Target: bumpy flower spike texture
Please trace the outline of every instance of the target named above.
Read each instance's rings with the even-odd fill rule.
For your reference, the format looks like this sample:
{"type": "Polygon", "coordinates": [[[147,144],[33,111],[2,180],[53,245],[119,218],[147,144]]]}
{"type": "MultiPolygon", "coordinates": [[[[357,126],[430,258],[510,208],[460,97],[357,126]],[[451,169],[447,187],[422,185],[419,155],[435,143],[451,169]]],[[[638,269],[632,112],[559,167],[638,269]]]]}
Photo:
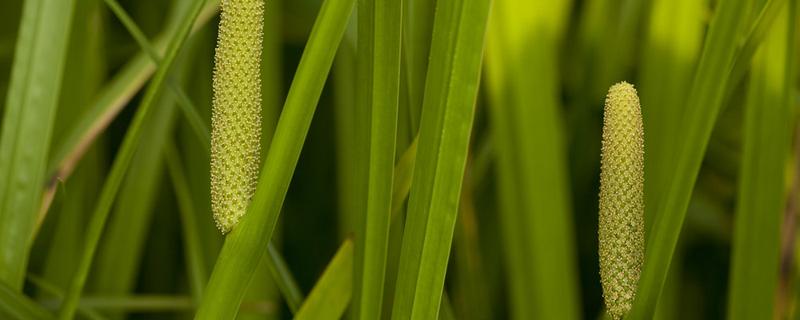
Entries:
{"type": "Polygon", "coordinates": [[[217,227],[224,233],[229,232],[244,214],[255,189],[258,173],[259,163],[261,120],[260,62],[261,58],[264,0],[222,0],[213,82],[213,95],[211,146],[211,191],[212,211],[217,227]]]}
{"type": "Polygon", "coordinates": [[[644,173],[644,135],[640,104],[635,87],[628,83],[623,82],[613,85],[609,90],[605,101],[602,139],[599,221],[599,248],[600,270],[604,298],[608,313],[615,319],[620,319],[630,310],[636,294],[637,285],[644,256],[644,200],[643,195],[644,173]]]}

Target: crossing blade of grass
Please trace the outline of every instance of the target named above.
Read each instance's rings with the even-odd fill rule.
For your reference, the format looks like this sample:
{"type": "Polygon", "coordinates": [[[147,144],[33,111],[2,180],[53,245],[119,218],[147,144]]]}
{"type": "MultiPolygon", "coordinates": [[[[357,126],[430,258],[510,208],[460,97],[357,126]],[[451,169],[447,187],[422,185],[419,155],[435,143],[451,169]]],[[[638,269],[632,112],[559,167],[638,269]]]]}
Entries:
{"type": "Polygon", "coordinates": [[[743,133],[744,137],[741,169],[739,176],[739,189],[733,236],[728,308],[728,319],[745,319],[770,318],[775,315],[774,306],[780,263],[781,222],[785,205],[784,181],[786,162],[790,155],[790,146],[794,111],[791,101],[795,85],[791,60],[796,59],[794,47],[794,35],[788,28],[794,29],[794,19],[790,19],[788,5],[784,5],[766,38],[754,56],[750,74],[748,96],[745,106],[743,133]]]}
{"type": "Polygon", "coordinates": [[[729,96],[738,83],[742,80],[749,69],[752,58],[759,46],[768,34],[767,31],[771,29],[772,24],[776,21],[777,15],[782,12],[788,0],[767,0],[763,5],[751,28],[744,38],[731,72],[731,84],[729,88],[727,96],[729,96]]]}
{"type": "Polygon", "coordinates": [[[419,144],[401,252],[396,293],[392,315],[393,319],[432,319],[438,316],[455,223],[473,119],[483,53],[484,37],[490,1],[439,0],[437,5],[432,38],[432,43],[419,136],[419,144]]]}
{"type": "MultiPolygon", "coordinates": [[[[196,305],[189,296],[181,295],[137,295],[117,297],[97,296],[88,295],[80,299],[80,308],[87,308],[99,310],[105,312],[112,311],[119,312],[123,311],[129,313],[142,313],[153,314],[151,317],[155,318],[169,312],[190,312],[196,309],[196,305]]],[[[263,315],[275,315],[277,312],[277,304],[275,301],[263,300],[245,300],[240,308],[244,311],[256,313],[263,315]]],[[[61,302],[53,299],[48,299],[40,302],[45,308],[54,308],[61,302]]]]}
{"type": "MultiPolygon", "coordinates": [[[[197,108],[185,92],[178,84],[174,78],[169,76],[166,81],[167,87],[176,98],[177,102],[184,114],[190,126],[197,135],[201,137],[200,141],[210,141],[210,137],[202,135],[208,135],[209,131],[201,117],[197,112],[197,108]]],[[[116,0],[104,0],[104,1],[125,27],[141,48],[156,66],[160,65],[161,56],[150,43],[144,33],[116,0]]],[[[203,145],[210,151],[210,142],[203,145]]]]}
{"type": "MultiPolygon", "coordinates": [[[[220,251],[224,238],[219,232],[212,218],[210,194],[210,155],[202,145],[196,141],[200,138],[187,123],[178,123],[176,144],[179,149],[195,209],[194,213],[205,259],[204,264],[206,269],[210,272],[220,251]]],[[[198,33],[192,36],[198,38],[198,50],[193,54],[195,61],[186,82],[186,90],[199,107],[198,111],[205,122],[206,128],[210,127],[212,99],[212,79],[217,32],[216,28],[209,27],[203,29],[198,33]]]]}
{"type": "Polygon", "coordinates": [[[505,241],[511,316],[517,319],[576,319],[580,317],[575,252],[573,237],[566,158],[566,148],[558,102],[558,42],[565,29],[569,3],[565,2],[557,5],[532,5],[524,2],[499,0],[494,2],[490,31],[487,66],[489,74],[492,103],[490,109],[494,142],[497,146],[501,230],[505,241]]]}
{"type": "Polygon", "coordinates": [[[77,270],[68,290],[64,303],[59,311],[59,319],[69,319],[73,318],[84,285],[96,250],[112,205],[127,170],[141,139],[143,125],[149,117],[152,106],[160,91],[160,87],[179,51],[189,34],[196,19],[204,5],[204,1],[193,2],[189,10],[181,20],[178,29],[170,43],[163,60],[147,90],[127,132],[115,159],[110,173],[99,196],[97,205],[88,226],[84,251],[80,258],[77,270]]]}
{"type": "Polygon", "coordinates": [[[116,296],[130,293],[135,287],[148,235],[155,211],[158,195],[162,193],[164,162],[162,156],[165,145],[174,125],[175,102],[171,96],[164,94],[157,98],[151,115],[143,125],[142,140],[148,143],[140,145],[134,153],[129,166],[119,188],[119,193],[109,219],[106,224],[103,240],[98,246],[89,287],[94,291],[116,296]]]}
{"type": "MultiPolygon", "coordinates": [[[[192,297],[198,301],[202,296],[208,276],[204,261],[204,254],[197,227],[197,222],[186,176],[183,170],[177,148],[173,143],[169,143],[166,148],[165,157],[180,209],[180,213],[184,228],[184,239],[187,252],[187,259],[190,288],[192,292],[192,297]]],[[[280,253],[273,244],[269,242],[266,265],[284,296],[291,311],[296,312],[303,300],[303,296],[294,278],[280,253]]]]}
{"type": "Polygon", "coordinates": [[[69,35],[75,0],[33,0],[25,2],[5,108],[0,139],[0,253],[0,281],[19,291],[23,283],[41,199],[41,190],[45,184],[48,154],[67,53],[69,35]]]}
{"type": "Polygon", "coordinates": [[[350,302],[353,282],[354,258],[354,251],[352,239],[347,239],[340,247],[337,252],[308,296],[293,319],[300,320],[309,319],[318,320],[331,319],[329,320],[340,319],[350,302]]]}
{"type": "MultiPolygon", "coordinates": [[[[101,85],[106,72],[104,55],[105,45],[104,32],[100,32],[102,23],[102,7],[99,1],[76,1],[73,26],[70,36],[70,46],[65,67],[63,85],[59,100],[59,108],[56,117],[51,145],[51,150],[60,144],[61,134],[72,124],[76,122],[80,113],[91,100],[101,85]]],[[[79,164],[73,180],[63,184],[69,192],[62,192],[61,204],[53,213],[54,221],[49,221],[55,225],[47,250],[47,254],[41,274],[44,278],[60,287],[67,286],[74,270],[75,262],[74,257],[78,255],[82,247],[83,229],[88,217],[88,211],[94,203],[94,198],[101,185],[105,167],[102,147],[98,144],[93,150],[89,150],[84,160],[79,164]]],[[[41,297],[38,291],[36,297],[41,297]]]]}
{"type": "MultiPolygon", "coordinates": [[[[208,275],[205,265],[205,253],[202,247],[197,219],[187,177],[183,171],[177,147],[172,143],[168,143],[165,152],[165,159],[172,178],[184,228],[184,235],[188,252],[187,257],[190,281],[190,287],[194,293],[193,297],[198,301],[202,296],[208,275]]],[[[275,280],[278,287],[285,297],[291,311],[295,312],[304,298],[298,286],[279,251],[275,247],[271,241],[268,246],[268,252],[265,264],[266,268],[275,280]]],[[[203,134],[196,134],[193,138],[201,143],[208,144],[209,135],[207,131],[203,134]]],[[[271,107],[271,109],[277,113],[276,107],[271,107]]],[[[209,130],[204,125],[203,130],[209,130]]],[[[271,137],[267,140],[267,144],[271,137]]]]}
{"type": "Polygon", "coordinates": [[[297,312],[304,299],[304,297],[294,277],[290,271],[285,261],[273,243],[269,242],[267,255],[270,262],[267,265],[267,266],[283,296],[286,301],[289,308],[293,313],[297,312]]]}
{"type": "MultiPolygon", "coordinates": [[[[639,77],[638,90],[640,94],[644,124],[646,129],[645,142],[645,207],[655,208],[657,198],[664,193],[666,178],[672,173],[667,169],[673,159],[665,152],[668,145],[674,141],[673,133],[675,128],[679,126],[686,107],[686,100],[702,42],[703,23],[702,18],[705,3],[692,0],[655,0],[652,5],[649,28],[643,50],[642,67],[639,77]]],[[[648,215],[644,220],[648,230],[653,225],[654,217],[648,215]]]]}
{"type": "Polygon", "coordinates": [[[664,284],[694,186],[713,126],[721,107],[736,53],[736,41],[743,32],[741,21],[746,17],[751,2],[747,0],[724,0],[719,2],[710,25],[689,95],[680,130],[676,131],[675,146],[666,153],[674,155],[673,165],[670,169],[673,173],[665,183],[667,187],[657,207],[645,208],[646,212],[655,211],[645,215],[656,218],[648,236],[643,270],[639,283],[636,300],[629,316],[633,319],[643,319],[651,317],[664,284]]]}
{"type": "Polygon", "coordinates": [[[0,316],[11,319],[28,320],[54,319],[53,315],[24,295],[17,289],[11,287],[4,282],[0,282],[0,316]]]}
{"type": "Polygon", "coordinates": [[[186,258],[187,272],[188,279],[191,295],[194,301],[199,301],[202,297],[208,274],[205,263],[204,253],[201,246],[194,209],[187,180],[181,164],[180,156],[174,142],[169,141],[164,152],[165,159],[178,204],[180,217],[181,217],[182,233],[186,258]]]}
{"type": "Polygon", "coordinates": [[[287,191],[324,84],[353,7],[353,0],[326,0],[320,10],[291,86],[268,153],[264,163],[256,190],[246,214],[232,232],[227,236],[221,252],[211,276],[205,295],[195,318],[200,319],[227,319],[235,316],[247,286],[270,239],[287,191]]]}
{"type": "Polygon", "coordinates": [[[358,0],[358,67],[360,93],[359,98],[370,115],[369,150],[366,208],[360,218],[360,228],[356,231],[355,287],[355,319],[375,319],[380,318],[383,299],[384,282],[391,216],[393,178],[396,142],[400,72],[400,52],[401,38],[402,0],[358,0]]]}
{"type": "MultiPolygon", "coordinates": [[[[142,128],[142,141],[148,142],[137,147],[121,186],[113,211],[105,227],[104,240],[98,247],[97,256],[92,270],[93,274],[89,287],[95,292],[102,292],[114,296],[130,294],[135,287],[141,264],[147,238],[150,232],[157,200],[164,182],[164,164],[163,153],[173,131],[175,120],[176,99],[171,95],[165,93],[158,96],[154,103],[153,111],[142,128]]],[[[195,41],[189,41],[171,69],[170,74],[174,75],[173,79],[183,81],[187,75],[196,45],[195,41]]],[[[173,4],[170,15],[176,17],[169,20],[176,21],[187,13],[193,1],[178,1],[173,4]]]]}
{"type": "MultiPolygon", "coordinates": [[[[66,180],[70,175],[75,166],[95,140],[143,86],[155,71],[155,66],[145,52],[141,52],[129,60],[125,65],[100,92],[95,100],[77,123],[66,133],[62,143],[55,149],[48,166],[49,181],[66,180]]],[[[209,21],[216,14],[219,0],[209,0],[198,17],[191,32],[195,32],[209,21]]],[[[153,45],[159,52],[163,51],[176,31],[175,22],[171,22],[172,26],[154,41],[153,45]]],[[[46,186],[41,206],[41,212],[46,212],[54,195],[56,184],[52,183],[46,186]]]]}
{"type": "MultiPolygon", "coordinates": [[[[47,295],[54,297],[57,299],[63,299],[65,293],[61,289],[54,284],[47,281],[43,278],[29,273],[27,276],[28,281],[42,291],[47,293],[47,295]]],[[[96,311],[90,308],[87,308],[83,306],[79,306],[77,312],[79,314],[84,317],[88,319],[95,320],[101,320],[106,319],[96,311]]]]}

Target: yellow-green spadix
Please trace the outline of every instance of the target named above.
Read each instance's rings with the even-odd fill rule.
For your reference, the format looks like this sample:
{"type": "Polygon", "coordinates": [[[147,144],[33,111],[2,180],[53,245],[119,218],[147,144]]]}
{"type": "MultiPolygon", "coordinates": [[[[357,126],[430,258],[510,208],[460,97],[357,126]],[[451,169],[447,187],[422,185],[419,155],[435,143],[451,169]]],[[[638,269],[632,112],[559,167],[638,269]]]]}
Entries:
{"type": "Polygon", "coordinates": [[[635,89],[630,83],[622,82],[610,87],[605,101],[602,139],[599,220],[599,249],[600,271],[604,299],[608,313],[615,319],[619,319],[626,315],[631,308],[634,300],[644,256],[644,199],[643,195],[644,175],[644,134],[640,103],[635,89]]]}
{"type": "Polygon", "coordinates": [[[264,0],[222,0],[213,81],[213,94],[211,148],[211,191],[212,211],[217,227],[224,233],[229,232],[244,214],[255,189],[258,174],[261,126],[261,95],[260,72],[264,4],[264,0]]]}

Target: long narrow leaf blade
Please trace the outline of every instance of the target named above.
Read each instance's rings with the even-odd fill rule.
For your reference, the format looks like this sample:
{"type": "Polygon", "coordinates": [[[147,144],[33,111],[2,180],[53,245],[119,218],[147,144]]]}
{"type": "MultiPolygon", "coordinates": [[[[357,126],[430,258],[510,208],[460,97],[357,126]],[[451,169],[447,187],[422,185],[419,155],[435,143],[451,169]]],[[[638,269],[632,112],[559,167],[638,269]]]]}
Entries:
{"type": "Polygon", "coordinates": [[[11,317],[12,319],[27,320],[53,319],[53,316],[26,296],[4,283],[0,282],[0,316],[7,317],[11,317]]]}
{"type": "Polygon", "coordinates": [[[124,139],[108,177],[99,196],[98,202],[87,229],[86,244],[74,277],[67,292],[64,303],[59,311],[59,318],[64,320],[73,318],[82,291],[87,278],[92,261],[114,200],[127,170],[142,137],[142,128],[149,116],[153,105],[160,92],[160,87],[179,51],[189,34],[192,26],[204,5],[205,1],[198,1],[193,3],[189,10],[184,16],[178,29],[167,50],[161,65],[155,75],[153,80],[148,87],[142,102],[124,139]]]}
{"type": "Polygon", "coordinates": [[[393,319],[435,319],[438,315],[453,235],[473,119],[483,53],[484,39],[490,0],[439,0],[437,4],[420,130],[418,152],[409,202],[409,207],[401,251],[397,285],[392,315],[393,319]]]}
{"type": "Polygon", "coordinates": [[[200,307],[195,317],[197,319],[227,319],[236,315],[247,286],[271,237],[303,145],[327,75],[330,69],[336,49],[341,39],[353,7],[353,0],[326,0],[322,5],[291,87],[276,129],[274,138],[262,169],[258,184],[247,213],[237,226],[228,236],[215,266],[200,307]]]}
{"type": "Polygon", "coordinates": [[[378,319],[381,314],[392,208],[393,176],[396,145],[400,72],[400,59],[402,0],[359,0],[358,5],[358,49],[359,73],[364,81],[357,86],[363,90],[358,97],[370,114],[369,151],[366,209],[361,215],[360,228],[356,234],[355,319],[378,319]]]}
{"type": "MultiPolygon", "coordinates": [[[[54,179],[66,179],[71,173],[74,167],[95,139],[109,126],[111,122],[145,84],[150,77],[156,70],[155,65],[145,52],[140,52],[126,63],[104,87],[100,92],[90,108],[82,115],[80,121],[65,133],[61,143],[56,147],[50,161],[48,171],[54,179]]],[[[218,5],[218,0],[209,0],[198,17],[192,31],[194,32],[211,20],[215,13],[218,5]]],[[[167,31],[157,38],[152,44],[156,51],[163,52],[168,44],[168,40],[172,38],[176,31],[174,27],[168,27],[167,31]]],[[[54,187],[49,187],[46,196],[51,196],[54,191],[54,187]]],[[[44,203],[45,209],[50,203],[44,203]]]]}
{"type": "Polygon", "coordinates": [[[630,315],[633,319],[642,319],[651,317],[662,289],[678,239],[703,156],[709,140],[714,123],[721,108],[730,72],[736,52],[736,41],[741,35],[743,29],[741,22],[746,16],[749,6],[749,0],[722,0],[718,4],[708,32],[688,99],[681,130],[677,131],[678,138],[674,139],[676,146],[668,150],[667,154],[674,154],[673,174],[666,183],[667,187],[657,206],[645,208],[648,217],[654,217],[655,221],[647,236],[647,247],[642,276],[640,280],[635,304],[630,315]]]}
{"type": "Polygon", "coordinates": [[[25,2],[22,17],[22,24],[16,48],[15,58],[2,126],[2,136],[0,140],[0,280],[17,290],[21,289],[28,260],[28,256],[38,215],[42,189],[45,184],[48,154],[67,53],[69,35],[75,0],[32,0],[25,2]]]}
{"type": "Polygon", "coordinates": [[[741,170],[739,176],[739,190],[732,246],[731,272],[728,307],[728,319],[763,319],[774,317],[775,294],[779,279],[781,236],[781,224],[785,202],[784,188],[785,162],[789,155],[793,111],[791,102],[794,85],[791,59],[795,59],[793,35],[788,28],[794,28],[794,23],[789,23],[789,10],[783,10],[777,17],[771,31],[754,57],[750,75],[748,97],[745,107],[743,134],[744,143],[741,170]]]}
{"type": "Polygon", "coordinates": [[[350,301],[352,291],[353,277],[353,268],[354,252],[352,240],[347,239],[340,247],[336,254],[327,267],[307,298],[303,303],[296,315],[294,319],[299,320],[324,320],[328,319],[333,320],[341,318],[350,301]]]}

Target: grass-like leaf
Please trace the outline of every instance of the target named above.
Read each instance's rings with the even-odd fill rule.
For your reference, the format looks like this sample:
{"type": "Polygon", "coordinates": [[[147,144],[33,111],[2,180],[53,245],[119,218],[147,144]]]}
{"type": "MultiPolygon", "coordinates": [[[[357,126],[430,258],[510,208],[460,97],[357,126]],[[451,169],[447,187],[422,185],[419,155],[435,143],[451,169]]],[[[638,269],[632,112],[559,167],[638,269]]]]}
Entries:
{"type": "Polygon", "coordinates": [[[161,191],[163,179],[164,163],[162,155],[175,121],[175,101],[170,95],[162,94],[155,100],[152,115],[143,125],[142,140],[148,143],[140,145],[134,153],[128,171],[120,186],[119,194],[104,232],[104,240],[99,246],[90,286],[93,290],[111,295],[120,295],[129,294],[135,287],[137,276],[144,253],[145,244],[155,212],[157,198],[161,191]]]}
{"type": "Polygon", "coordinates": [[[750,4],[749,0],[724,0],[719,2],[711,22],[687,101],[686,109],[679,131],[674,131],[678,136],[674,139],[675,147],[669,149],[667,154],[674,154],[673,165],[670,169],[675,173],[665,182],[667,186],[661,200],[657,202],[657,206],[645,208],[648,217],[654,217],[653,228],[648,231],[645,261],[635,303],[630,315],[631,319],[642,319],[651,317],[662,289],[678,239],[703,156],[709,140],[714,123],[721,108],[737,49],[736,41],[742,34],[744,28],[740,22],[745,19],[750,4]]]}
{"type": "Polygon", "coordinates": [[[765,40],[753,58],[744,116],[742,165],[739,176],[739,189],[733,236],[728,308],[728,319],[745,319],[770,318],[774,316],[775,294],[779,279],[781,238],[781,225],[785,203],[785,163],[789,155],[793,120],[792,95],[794,88],[793,66],[792,59],[796,59],[793,30],[795,25],[793,15],[785,4],[765,40]]]}
{"type": "MultiPolygon", "coordinates": [[[[666,179],[672,173],[669,169],[671,159],[666,152],[668,145],[674,141],[672,135],[675,127],[679,126],[686,106],[686,100],[702,42],[703,23],[702,16],[706,4],[693,0],[655,0],[653,6],[646,41],[644,45],[642,67],[637,88],[640,93],[645,132],[645,208],[657,206],[656,200],[664,192],[666,179]]],[[[645,221],[648,230],[654,220],[652,216],[646,216],[645,221]]]]}
{"type": "MultiPolygon", "coordinates": [[[[652,7],[644,45],[638,83],[645,131],[645,208],[656,207],[660,195],[664,193],[665,181],[670,174],[671,158],[665,153],[668,145],[673,142],[672,135],[675,127],[679,126],[686,106],[686,97],[689,91],[693,74],[701,47],[704,28],[703,15],[706,3],[690,0],[656,0],[651,3],[652,7]]],[[[658,303],[654,319],[674,319],[679,296],[680,278],[673,278],[681,275],[680,250],[672,257],[675,261],[669,272],[667,284],[658,303]]],[[[652,216],[645,216],[645,230],[651,228],[654,220],[652,216]]],[[[645,212],[651,214],[654,210],[645,212]]]]}
{"type": "MultiPolygon", "coordinates": [[[[116,0],[104,0],[104,1],[125,27],[141,48],[157,67],[160,63],[161,58],[160,55],[147,39],[144,33],[141,29],[116,0]]],[[[177,102],[183,111],[190,126],[197,135],[208,139],[200,139],[203,141],[211,141],[207,136],[209,131],[206,127],[205,123],[197,112],[197,108],[188,96],[172,77],[168,77],[167,81],[167,87],[173,95],[177,98],[177,102]]],[[[204,144],[208,149],[208,144],[204,144]]]]}
{"type": "Polygon", "coordinates": [[[20,290],[11,287],[4,282],[0,282],[0,316],[7,317],[11,319],[26,320],[54,319],[53,315],[21,293],[17,292],[20,290]]]}
{"type": "MultiPolygon", "coordinates": [[[[28,281],[43,292],[50,296],[63,301],[64,294],[63,290],[62,290],[54,284],[49,282],[42,278],[38,276],[29,273],[27,276],[28,281]]],[[[77,312],[79,314],[84,317],[88,319],[95,320],[102,320],[106,317],[101,316],[98,312],[90,308],[86,308],[85,306],[79,306],[77,312]]]]}
{"type": "MultiPolygon", "coordinates": [[[[196,218],[187,179],[181,164],[177,148],[173,143],[168,143],[165,153],[165,157],[178,203],[183,226],[183,236],[185,243],[189,277],[189,284],[193,299],[199,301],[204,291],[208,275],[204,262],[204,255],[196,218]]],[[[285,261],[274,245],[270,243],[268,247],[266,266],[284,297],[291,311],[296,312],[304,298],[285,261]]]]}
{"type": "Polygon", "coordinates": [[[175,193],[178,204],[181,221],[186,259],[189,286],[192,297],[197,301],[202,297],[208,275],[204,260],[204,253],[201,246],[200,237],[197,226],[196,218],[188,184],[181,162],[177,148],[172,141],[168,141],[165,150],[164,155],[168,171],[175,193]]]}
{"type": "Polygon", "coordinates": [[[566,27],[567,3],[532,8],[530,4],[517,1],[497,0],[494,4],[488,43],[487,64],[492,103],[490,109],[494,142],[497,147],[500,216],[502,235],[504,240],[511,312],[512,317],[518,319],[578,319],[579,315],[575,257],[566,158],[566,148],[558,99],[558,42],[566,27]]]}
{"type": "Polygon", "coordinates": [[[312,320],[340,319],[350,302],[353,282],[354,252],[352,240],[347,239],[340,247],[309,295],[300,308],[294,319],[301,320],[307,319],[312,320]]]}
{"type": "MultiPolygon", "coordinates": [[[[119,194],[104,233],[104,240],[99,246],[90,286],[95,292],[104,292],[110,295],[128,295],[135,287],[137,276],[144,253],[145,243],[155,211],[157,198],[162,187],[164,165],[163,154],[174,127],[176,108],[174,95],[164,93],[156,99],[152,114],[143,126],[142,140],[148,142],[139,146],[135,152],[127,173],[121,184],[119,194]]],[[[170,71],[171,77],[167,76],[166,81],[186,79],[189,65],[196,60],[191,58],[197,44],[189,42],[182,51],[186,53],[179,56],[170,71]]],[[[193,1],[178,1],[173,6],[169,21],[178,21],[185,15],[193,1]]]]}
{"type": "Polygon", "coordinates": [[[325,77],[329,71],[338,45],[341,39],[353,7],[353,0],[326,0],[321,8],[292,83],[268,153],[262,169],[258,184],[247,213],[237,226],[227,237],[214,269],[201,305],[196,315],[196,319],[210,319],[231,318],[236,314],[247,286],[271,237],[293,173],[296,165],[325,81],[325,77]]]}
{"type": "Polygon", "coordinates": [[[126,134],[108,177],[99,196],[97,205],[88,226],[84,251],[80,258],[76,272],[68,290],[64,303],[59,311],[59,319],[71,319],[74,315],[80,295],[83,289],[100,238],[113,203],[123,179],[141,139],[143,125],[148,119],[155,100],[160,92],[160,87],[179,51],[189,34],[193,25],[205,2],[198,1],[193,3],[189,10],[183,17],[175,35],[170,43],[163,60],[147,90],[140,106],[126,134]]]}
{"type": "Polygon", "coordinates": [[[778,15],[783,11],[785,11],[787,0],[766,0],[757,15],[749,31],[743,39],[740,49],[737,53],[737,57],[731,71],[729,93],[733,90],[749,69],[752,58],[759,46],[766,37],[778,15]]]}
{"type": "Polygon", "coordinates": [[[483,52],[484,38],[489,9],[489,1],[439,0],[437,5],[419,137],[419,145],[401,251],[397,285],[392,315],[396,319],[407,319],[414,318],[433,319],[438,315],[452,240],[471,131],[483,52]]]}
{"type": "Polygon", "coordinates": [[[75,0],[32,0],[25,2],[12,70],[11,81],[4,112],[0,142],[0,252],[0,280],[19,292],[23,282],[42,196],[41,191],[47,180],[46,173],[51,138],[66,58],[75,0]]]}
{"type": "MultiPolygon", "coordinates": [[[[43,268],[41,272],[43,278],[60,287],[67,287],[76,263],[74,259],[82,249],[83,230],[105,174],[102,155],[103,147],[99,145],[88,151],[84,160],[79,164],[72,181],[61,183],[60,204],[51,213],[53,217],[44,223],[54,225],[43,268]]],[[[104,33],[97,32],[102,24],[100,17],[102,13],[102,4],[95,1],[82,1],[75,4],[73,28],[70,37],[70,47],[65,68],[63,85],[59,100],[59,106],[50,149],[61,144],[61,134],[73,124],[87,104],[91,103],[93,96],[101,86],[106,71],[103,62],[105,44],[104,33]]],[[[46,237],[38,238],[41,243],[46,237]]],[[[39,298],[42,292],[37,292],[39,298]]]]}
{"type": "MultiPolygon", "coordinates": [[[[155,71],[155,65],[145,52],[141,52],[128,61],[109,83],[104,86],[91,106],[81,116],[75,125],[65,133],[61,143],[56,147],[50,160],[47,172],[50,176],[50,181],[65,180],[69,177],[77,164],[92,144],[142,87],[155,71]]],[[[218,0],[209,0],[199,15],[192,30],[194,32],[207,23],[217,13],[218,0]]],[[[159,52],[163,51],[176,31],[178,20],[171,21],[166,32],[157,38],[153,43],[153,47],[159,52]]],[[[52,183],[46,186],[41,206],[42,212],[46,212],[49,207],[55,192],[56,184],[52,183]]]]}
{"type": "Polygon", "coordinates": [[[358,72],[361,81],[357,87],[363,89],[359,93],[359,103],[367,104],[363,109],[369,110],[370,117],[368,177],[367,185],[366,210],[360,215],[359,228],[356,233],[355,296],[355,319],[380,319],[383,299],[384,281],[392,207],[392,195],[397,126],[400,72],[400,59],[402,0],[359,0],[358,5],[358,72]]]}
{"type": "Polygon", "coordinates": [[[304,299],[302,292],[297,284],[284,259],[273,243],[269,243],[267,252],[269,261],[267,265],[271,274],[291,311],[295,313],[297,312],[304,299]]]}

